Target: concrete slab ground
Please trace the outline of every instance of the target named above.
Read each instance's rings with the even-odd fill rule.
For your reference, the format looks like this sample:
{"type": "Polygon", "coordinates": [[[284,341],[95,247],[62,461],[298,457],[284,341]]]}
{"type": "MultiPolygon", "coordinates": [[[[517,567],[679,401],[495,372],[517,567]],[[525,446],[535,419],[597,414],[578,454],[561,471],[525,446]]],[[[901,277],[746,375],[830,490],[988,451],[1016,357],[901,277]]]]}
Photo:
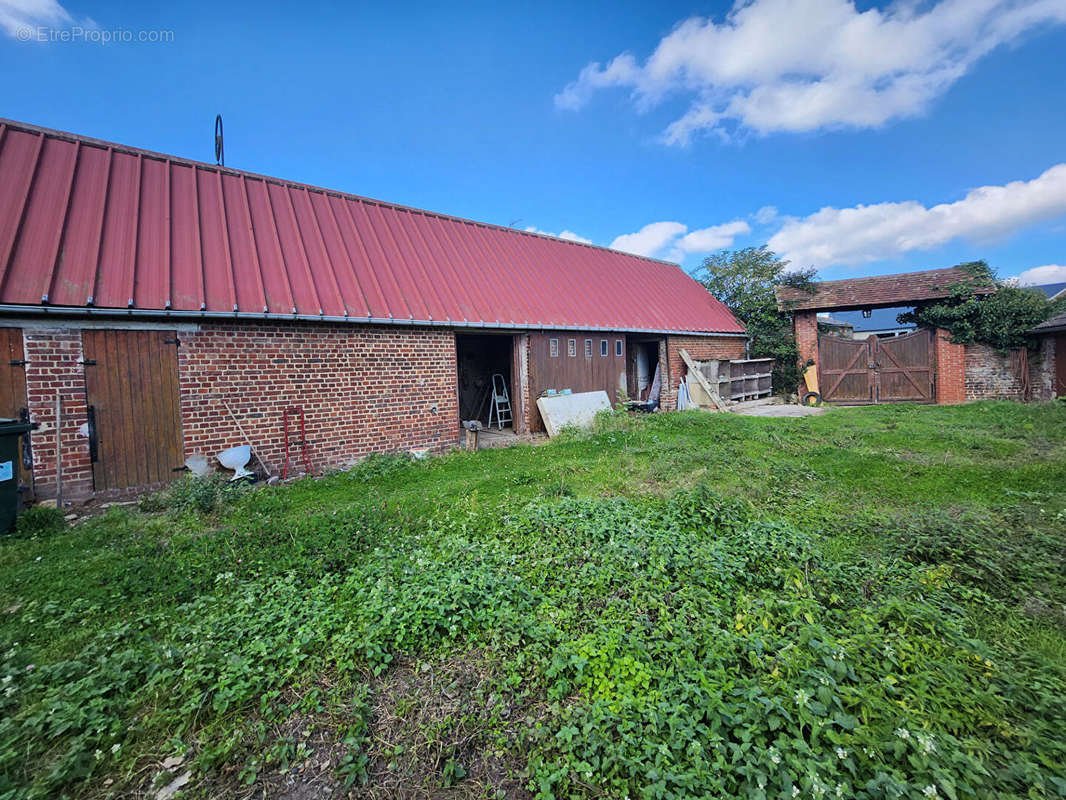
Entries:
{"type": "Polygon", "coordinates": [[[730,408],[731,412],[745,415],[767,417],[800,417],[818,415],[825,413],[826,407],[812,407],[782,403],[776,398],[757,400],[738,404],[730,408]]]}

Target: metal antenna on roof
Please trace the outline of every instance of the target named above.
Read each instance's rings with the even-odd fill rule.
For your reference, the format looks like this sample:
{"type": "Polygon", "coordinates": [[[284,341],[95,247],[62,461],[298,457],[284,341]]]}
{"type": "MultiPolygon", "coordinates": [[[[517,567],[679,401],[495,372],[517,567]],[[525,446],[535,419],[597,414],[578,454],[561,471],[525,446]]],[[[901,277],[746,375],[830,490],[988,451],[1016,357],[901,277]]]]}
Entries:
{"type": "Polygon", "coordinates": [[[224,156],[223,129],[222,115],[217,113],[215,123],[215,151],[216,165],[225,166],[224,156]]]}

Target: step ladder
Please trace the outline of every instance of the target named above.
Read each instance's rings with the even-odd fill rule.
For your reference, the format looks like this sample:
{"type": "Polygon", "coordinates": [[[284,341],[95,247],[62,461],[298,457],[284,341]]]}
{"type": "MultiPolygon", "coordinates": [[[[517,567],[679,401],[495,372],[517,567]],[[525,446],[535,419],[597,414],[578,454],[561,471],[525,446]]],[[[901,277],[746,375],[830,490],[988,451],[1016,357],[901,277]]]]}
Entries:
{"type": "Polygon", "coordinates": [[[501,431],[505,424],[510,424],[512,420],[511,408],[507,384],[502,374],[492,374],[491,399],[489,413],[489,426],[493,425],[493,415],[495,411],[497,429],[501,431]]]}

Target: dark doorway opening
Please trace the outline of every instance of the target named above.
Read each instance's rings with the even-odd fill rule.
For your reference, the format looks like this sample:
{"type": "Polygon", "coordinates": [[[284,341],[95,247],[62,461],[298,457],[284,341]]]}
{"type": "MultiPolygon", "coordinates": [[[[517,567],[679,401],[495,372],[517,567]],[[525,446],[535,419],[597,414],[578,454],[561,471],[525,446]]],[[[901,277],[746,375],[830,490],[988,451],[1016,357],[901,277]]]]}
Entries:
{"type": "Polygon", "coordinates": [[[492,383],[494,375],[501,375],[510,401],[512,416],[515,405],[512,381],[512,362],[513,338],[508,335],[456,335],[458,385],[458,402],[461,421],[477,419],[487,426],[492,402],[492,383]]]}
{"type": "Polygon", "coordinates": [[[627,392],[631,400],[638,402],[648,402],[651,398],[655,376],[660,360],[660,345],[662,340],[657,338],[644,338],[628,337],[626,346],[628,355],[627,372],[627,392]]]}

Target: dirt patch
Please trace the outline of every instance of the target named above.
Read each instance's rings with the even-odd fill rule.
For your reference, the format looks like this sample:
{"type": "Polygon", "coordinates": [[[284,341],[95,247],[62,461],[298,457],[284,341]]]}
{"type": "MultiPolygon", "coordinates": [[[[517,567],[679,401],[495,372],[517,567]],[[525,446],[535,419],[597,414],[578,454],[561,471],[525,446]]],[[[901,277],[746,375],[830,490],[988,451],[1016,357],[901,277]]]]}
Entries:
{"type": "Polygon", "coordinates": [[[521,775],[525,760],[518,755],[514,733],[529,709],[495,693],[491,666],[481,654],[467,654],[442,663],[402,664],[394,667],[373,688],[367,785],[352,793],[355,798],[531,798],[521,775]]]}
{"type": "MultiPolygon", "coordinates": [[[[193,774],[177,797],[298,800],[333,800],[338,798],[414,800],[483,800],[502,798],[531,798],[522,775],[526,759],[520,755],[514,732],[527,725],[532,709],[498,693],[491,663],[483,654],[473,653],[438,662],[400,662],[369,684],[368,707],[360,701],[347,706],[330,703],[327,710],[295,714],[269,727],[265,739],[247,743],[239,758],[206,775],[193,774]],[[361,718],[366,721],[365,736],[354,744],[344,742],[344,732],[358,727],[361,718]],[[347,786],[346,775],[359,760],[366,771],[347,786]]],[[[187,771],[196,754],[190,751],[184,759],[155,760],[139,765],[133,785],[121,790],[105,784],[99,795],[155,800],[162,788],[187,771]]]]}

